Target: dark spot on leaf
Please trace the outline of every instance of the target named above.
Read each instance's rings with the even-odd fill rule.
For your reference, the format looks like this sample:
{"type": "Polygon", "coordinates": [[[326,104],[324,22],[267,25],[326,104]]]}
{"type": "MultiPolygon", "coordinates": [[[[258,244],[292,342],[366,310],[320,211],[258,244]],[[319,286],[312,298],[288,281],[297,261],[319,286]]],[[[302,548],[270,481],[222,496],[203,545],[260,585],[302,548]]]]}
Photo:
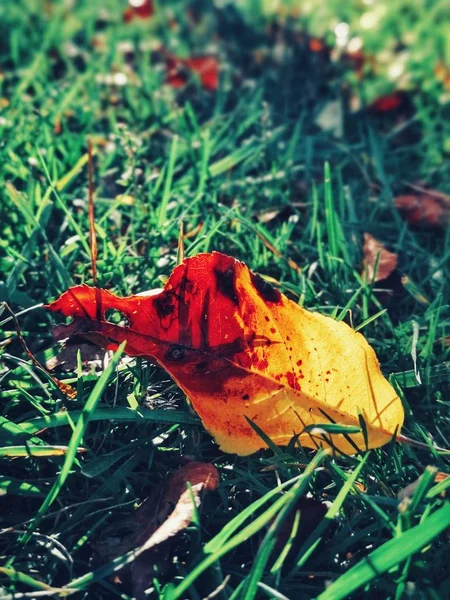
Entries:
{"type": "Polygon", "coordinates": [[[169,348],[165,358],[168,360],[175,361],[173,362],[178,362],[184,359],[186,354],[186,349],[184,346],[178,345],[174,345],[169,348]]]}
{"type": "Polygon", "coordinates": [[[286,378],[289,386],[295,390],[296,390],[300,391],[300,386],[297,379],[293,373],[289,372],[286,373],[286,378]]]}
{"type": "Polygon", "coordinates": [[[242,397],[243,400],[248,400],[249,398],[249,394],[244,394],[242,397]]]}
{"type": "Polygon", "coordinates": [[[227,297],[236,305],[238,305],[238,299],[236,294],[235,283],[235,272],[234,267],[230,267],[224,271],[218,269],[214,269],[214,273],[216,277],[217,284],[217,288],[221,294],[227,297]]]}
{"type": "Polygon", "coordinates": [[[170,315],[174,312],[175,308],[175,299],[173,295],[174,294],[164,293],[154,299],[154,305],[159,318],[162,319],[170,315]]]}
{"type": "Polygon", "coordinates": [[[208,363],[207,361],[203,361],[201,362],[196,364],[195,367],[195,371],[197,371],[199,373],[205,373],[208,369],[209,364],[208,363]]]}
{"type": "Polygon", "coordinates": [[[268,283],[258,274],[251,273],[251,277],[252,283],[259,294],[266,302],[278,303],[281,299],[281,295],[279,291],[274,288],[268,283]]]}

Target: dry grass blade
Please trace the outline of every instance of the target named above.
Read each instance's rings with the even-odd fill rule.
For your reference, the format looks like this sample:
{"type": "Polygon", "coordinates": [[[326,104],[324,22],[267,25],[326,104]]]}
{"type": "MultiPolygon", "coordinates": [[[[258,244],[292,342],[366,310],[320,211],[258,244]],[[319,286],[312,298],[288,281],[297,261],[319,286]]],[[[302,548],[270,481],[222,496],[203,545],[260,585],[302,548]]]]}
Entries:
{"type": "Polygon", "coordinates": [[[43,372],[47,377],[51,379],[58,389],[70,399],[74,399],[77,394],[76,390],[71,386],[61,381],[49,373],[47,369],[39,362],[29,348],[24,337],[23,337],[19,323],[15,314],[6,302],[2,304],[9,313],[10,314],[14,324],[17,336],[27,356],[39,370],[43,372]]]}

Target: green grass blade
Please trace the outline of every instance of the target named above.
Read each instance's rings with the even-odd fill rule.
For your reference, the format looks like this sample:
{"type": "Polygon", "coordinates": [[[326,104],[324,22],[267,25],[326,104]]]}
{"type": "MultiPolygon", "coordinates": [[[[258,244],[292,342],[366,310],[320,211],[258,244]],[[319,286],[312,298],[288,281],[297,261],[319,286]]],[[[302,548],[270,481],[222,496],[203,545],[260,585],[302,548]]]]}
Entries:
{"type": "MultiPolygon", "coordinates": [[[[38,457],[59,456],[67,454],[68,450],[68,446],[56,446],[46,445],[44,446],[25,445],[21,446],[12,446],[0,447],[0,457],[38,457]]],[[[77,447],[76,452],[81,450],[77,447]]]]}
{"type": "Polygon", "coordinates": [[[340,577],[321,594],[317,598],[317,600],[343,600],[360,588],[404,561],[425,547],[450,526],[450,502],[446,504],[417,526],[389,541],[378,548],[340,577]]]}
{"type": "Polygon", "coordinates": [[[29,527],[29,529],[21,541],[25,544],[30,538],[32,533],[36,528],[45,513],[55,500],[61,490],[69,475],[78,450],[78,447],[83,437],[90,419],[90,415],[95,408],[107,386],[110,378],[114,373],[127,342],[123,342],[115,353],[107,367],[98,380],[89,397],[81,414],[71,438],[62,468],[56,480],[29,527]]]}
{"type": "Polygon", "coordinates": [[[266,565],[271,555],[277,540],[277,534],[284,521],[292,511],[292,508],[298,500],[306,491],[312,476],[316,468],[324,456],[324,452],[320,450],[305,470],[303,478],[296,483],[285,495],[289,497],[285,503],[264,537],[254,561],[248,580],[243,600],[254,600],[258,590],[258,584],[263,576],[266,565]]]}
{"type": "Polygon", "coordinates": [[[4,476],[0,476],[0,496],[4,494],[21,496],[40,497],[44,497],[45,493],[40,488],[35,485],[25,481],[21,481],[17,479],[9,477],[4,476]]]}
{"type": "MultiPolygon", "coordinates": [[[[174,424],[195,425],[199,424],[198,418],[186,412],[177,410],[143,409],[134,410],[128,407],[118,407],[114,408],[98,408],[92,411],[90,415],[90,421],[140,422],[144,423],[148,422],[174,424]]],[[[70,424],[70,419],[76,424],[83,416],[83,411],[77,410],[66,411],[40,417],[20,423],[21,430],[28,433],[34,433],[44,428],[62,427],[70,424]]]]}

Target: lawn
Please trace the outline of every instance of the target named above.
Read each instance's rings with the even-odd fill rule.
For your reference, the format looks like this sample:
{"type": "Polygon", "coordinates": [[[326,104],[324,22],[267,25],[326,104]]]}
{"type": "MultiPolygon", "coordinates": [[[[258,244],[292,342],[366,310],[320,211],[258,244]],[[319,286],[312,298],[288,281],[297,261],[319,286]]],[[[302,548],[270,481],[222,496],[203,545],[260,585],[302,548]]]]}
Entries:
{"type": "Polygon", "coordinates": [[[450,12],[440,0],[343,2],[321,0],[155,1],[150,10],[124,0],[3,0],[0,13],[0,599],[51,597],[99,598],[337,600],[345,598],[450,599],[449,543],[450,505],[447,500],[450,447],[449,407],[450,357],[449,263],[450,255],[450,111],[450,12]],[[287,447],[270,446],[250,456],[223,453],[204,428],[185,397],[163,369],[148,360],[100,350],[79,337],[65,348],[51,332],[58,319],[43,307],[74,284],[94,284],[89,214],[89,169],[94,193],[97,285],[123,296],[163,287],[180,258],[217,250],[240,260],[299,305],[345,322],[365,335],[405,407],[404,440],[349,456],[304,448],[294,438],[287,447]],[[397,266],[382,279],[368,276],[368,262],[379,268],[383,256],[364,257],[364,234],[370,234],[396,256],[397,266]],[[199,494],[192,475],[175,493],[174,474],[193,465],[221,481],[199,494]],[[172,530],[146,551],[143,544],[165,521],[172,530]]]}

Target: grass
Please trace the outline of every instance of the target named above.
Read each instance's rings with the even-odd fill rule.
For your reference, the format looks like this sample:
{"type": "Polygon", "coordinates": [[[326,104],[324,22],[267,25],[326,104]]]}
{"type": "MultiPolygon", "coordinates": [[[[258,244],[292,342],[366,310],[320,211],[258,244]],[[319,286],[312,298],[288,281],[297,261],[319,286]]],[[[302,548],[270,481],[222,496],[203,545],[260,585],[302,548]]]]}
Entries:
{"type": "Polygon", "coordinates": [[[404,401],[407,416],[403,433],[423,445],[392,444],[366,454],[335,459],[294,446],[273,448],[245,458],[220,453],[165,372],[143,360],[98,362],[87,369],[76,358],[56,376],[77,389],[77,398],[69,401],[48,376],[27,358],[6,307],[1,314],[0,365],[0,599],[73,594],[78,598],[131,598],[131,586],[113,584],[112,573],[131,558],[126,553],[102,564],[95,556],[106,530],[123,519],[188,457],[215,464],[222,478],[218,491],[204,497],[196,522],[178,538],[164,561],[155,560],[150,598],[200,598],[236,599],[445,598],[450,596],[447,528],[450,524],[449,506],[445,498],[449,480],[435,480],[438,472],[448,473],[448,455],[433,446],[449,448],[449,345],[441,341],[449,334],[449,230],[410,229],[393,207],[393,198],[416,180],[443,191],[449,188],[447,107],[430,65],[439,60],[446,24],[440,19],[443,3],[417,2],[417,14],[402,21],[403,1],[390,2],[384,27],[370,30],[367,45],[376,53],[407,26],[425,43],[426,61],[411,55],[408,68],[416,82],[408,114],[375,115],[365,109],[350,113],[348,84],[359,94],[388,91],[383,73],[357,82],[344,60],[331,61],[325,53],[311,52],[305,31],[328,38],[333,16],[357,26],[361,8],[324,3],[331,12],[329,30],[319,32],[312,16],[295,20],[268,13],[266,3],[248,0],[216,8],[208,1],[194,3],[198,19],[191,16],[188,2],[160,3],[151,21],[122,22],[123,2],[78,1],[70,11],[64,2],[21,1],[0,6],[0,180],[0,300],[8,303],[18,318],[23,336],[39,361],[46,363],[61,351],[51,334],[52,318],[41,306],[75,283],[92,283],[87,198],[88,138],[94,146],[99,285],[123,295],[160,287],[176,263],[179,222],[184,223],[186,256],[218,249],[241,259],[302,305],[347,321],[367,337],[376,350],[383,369],[404,401]],[[193,81],[177,91],[166,85],[164,63],[157,49],[160,43],[179,56],[216,52],[221,66],[219,91],[210,93],[193,81]],[[399,272],[407,277],[393,299],[383,297],[361,277],[362,233],[368,231],[398,253],[399,272]],[[338,99],[343,109],[343,136],[337,138],[314,123],[319,112],[338,99]],[[397,495],[421,476],[419,484],[400,502],[397,495]]]}

